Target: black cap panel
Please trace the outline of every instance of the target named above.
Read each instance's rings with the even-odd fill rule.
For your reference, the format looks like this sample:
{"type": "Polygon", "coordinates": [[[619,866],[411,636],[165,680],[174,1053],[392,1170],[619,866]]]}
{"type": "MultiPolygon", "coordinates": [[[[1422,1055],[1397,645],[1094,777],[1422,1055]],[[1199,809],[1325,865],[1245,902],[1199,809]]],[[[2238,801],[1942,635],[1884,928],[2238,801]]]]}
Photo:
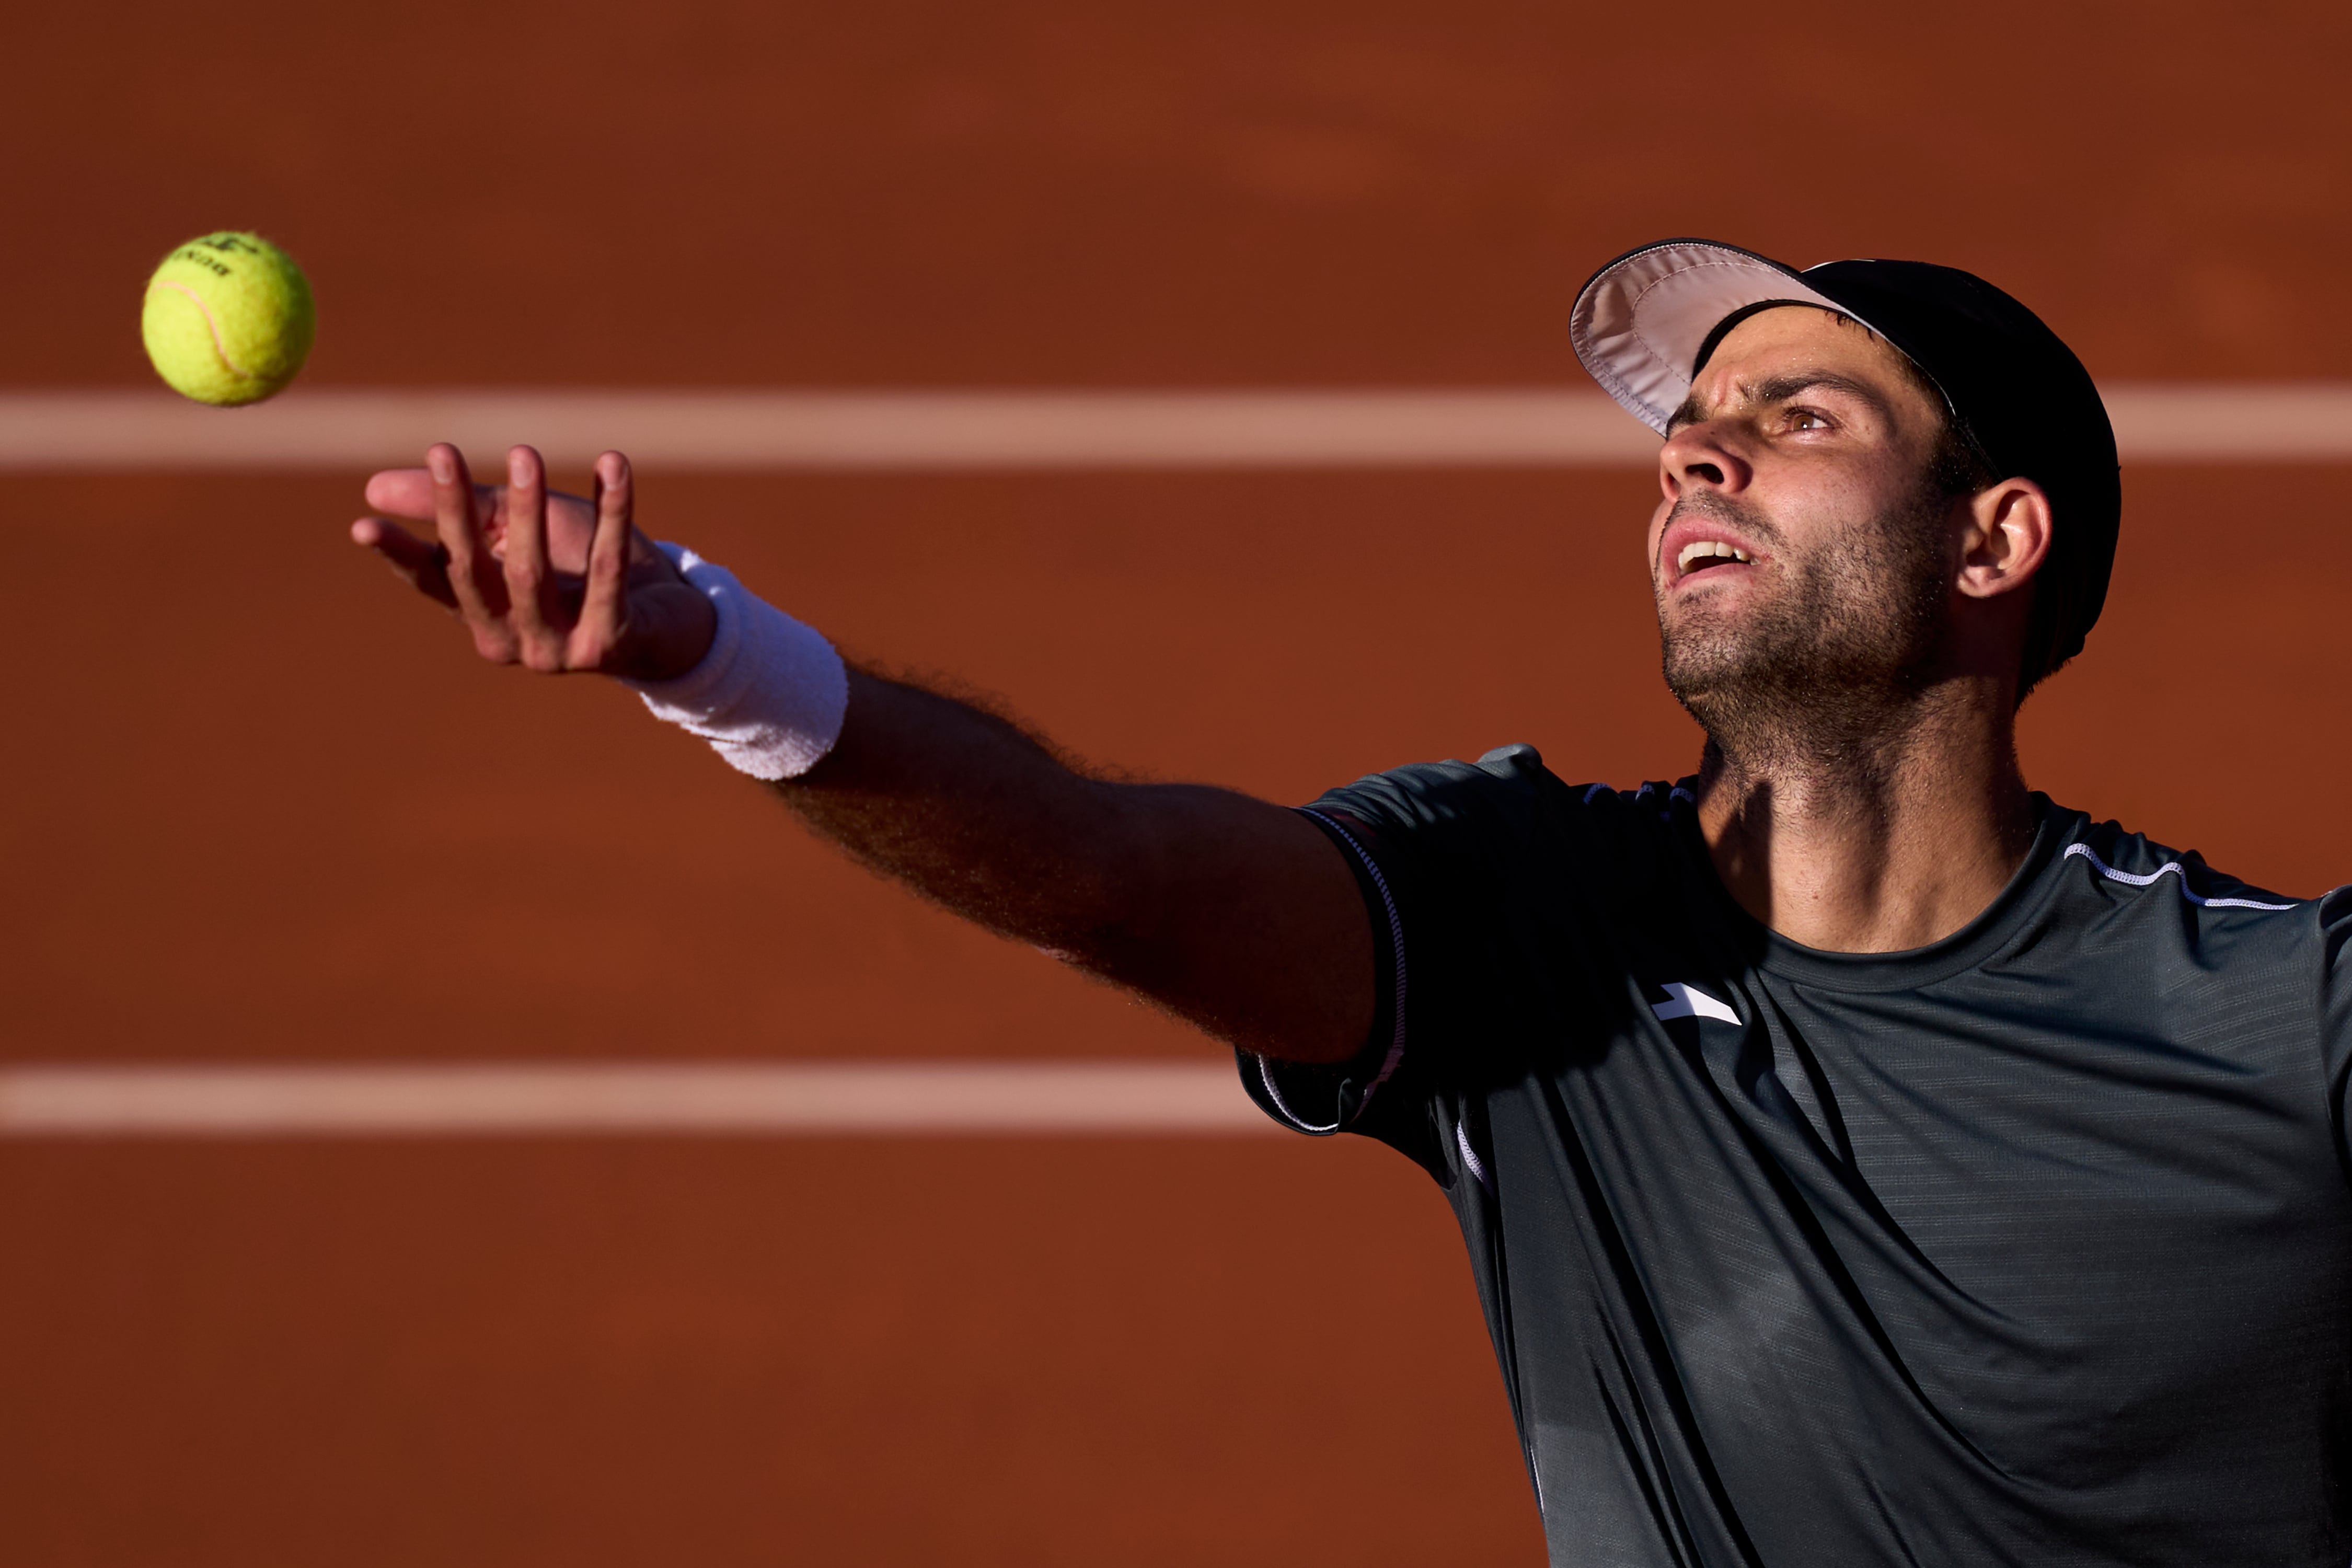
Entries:
{"type": "Polygon", "coordinates": [[[2073,658],[2103,607],[2119,531],[2121,498],[2118,458],[2111,423],[2089,372],[2061,339],[2021,302],[1970,273],[1929,263],[1873,259],[1835,261],[1806,269],[1805,281],[1864,321],[1914,361],[1940,387],[1958,423],[2000,478],[2022,477],[2039,483],[2051,499],[2053,521],[2051,558],[2041,575],[2042,597],[2069,601],[2057,611],[2049,665],[2073,658]]]}

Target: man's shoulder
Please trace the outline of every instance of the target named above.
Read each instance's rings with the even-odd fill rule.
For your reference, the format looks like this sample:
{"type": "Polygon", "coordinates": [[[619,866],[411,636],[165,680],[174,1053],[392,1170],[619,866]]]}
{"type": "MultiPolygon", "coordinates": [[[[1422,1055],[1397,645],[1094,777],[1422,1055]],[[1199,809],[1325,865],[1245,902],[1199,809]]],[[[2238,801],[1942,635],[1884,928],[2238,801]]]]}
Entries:
{"type": "Polygon", "coordinates": [[[2212,912],[2280,913],[2311,907],[2321,901],[2283,894],[2213,868],[2195,848],[2178,848],[2112,819],[2095,820],[2087,814],[2045,802],[2043,809],[2061,847],[2054,858],[2061,874],[2084,879],[2085,888],[2108,897],[2158,896],[2212,912]]]}
{"type": "Polygon", "coordinates": [[[1694,799],[1690,782],[1651,781],[1624,790],[1605,783],[1568,783],[1551,772],[1533,745],[1519,743],[1491,750],[1471,763],[1454,760],[1412,763],[1374,773],[1326,793],[1309,809],[1339,812],[1358,820],[1385,838],[1433,838],[1470,842],[1565,835],[1570,837],[1653,836],[1694,799]]]}

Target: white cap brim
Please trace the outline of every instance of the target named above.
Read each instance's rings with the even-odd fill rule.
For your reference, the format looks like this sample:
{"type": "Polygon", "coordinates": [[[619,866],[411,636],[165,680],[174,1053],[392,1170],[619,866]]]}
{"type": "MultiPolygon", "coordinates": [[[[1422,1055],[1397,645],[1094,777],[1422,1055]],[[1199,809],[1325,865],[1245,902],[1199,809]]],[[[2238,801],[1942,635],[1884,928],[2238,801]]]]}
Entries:
{"type": "Polygon", "coordinates": [[[1675,239],[1647,246],[1609,263],[1588,282],[1574,302],[1570,328],[1572,348],[1588,372],[1620,405],[1662,436],[1690,389],[1697,353],[1718,324],[1741,310],[1775,301],[1808,303],[1851,316],[1852,312],[1803,283],[1799,272],[1755,254],[1708,240],[1675,239]]]}

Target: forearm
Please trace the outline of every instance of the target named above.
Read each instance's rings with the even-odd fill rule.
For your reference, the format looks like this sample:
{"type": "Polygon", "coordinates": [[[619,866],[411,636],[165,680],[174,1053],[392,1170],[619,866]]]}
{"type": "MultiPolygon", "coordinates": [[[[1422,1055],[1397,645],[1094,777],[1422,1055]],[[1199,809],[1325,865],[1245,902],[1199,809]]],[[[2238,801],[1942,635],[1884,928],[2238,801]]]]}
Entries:
{"type": "Polygon", "coordinates": [[[1360,1046],[1371,1016],[1370,932],[1339,852],[1295,812],[1234,792],[1203,786],[1126,784],[1087,776],[1004,719],[924,689],[855,669],[840,738],[815,768],[772,786],[807,824],[859,860],[962,915],[1143,994],[1222,1037],[1276,1056],[1334,1060],[1360,1046]]]}
{"type": "Polygon", "coordinates": [[[1089,953],[1118,918],[1121,888],[1136,890],[1148,853],[1118,788],[1073,770],[1034,738],[995,714],[919,687],[852,668],[848,706],[839,739],[814,770],[772,786],[811,827],[869,867],[1002,933],[1065,953],[1089,953]]]}

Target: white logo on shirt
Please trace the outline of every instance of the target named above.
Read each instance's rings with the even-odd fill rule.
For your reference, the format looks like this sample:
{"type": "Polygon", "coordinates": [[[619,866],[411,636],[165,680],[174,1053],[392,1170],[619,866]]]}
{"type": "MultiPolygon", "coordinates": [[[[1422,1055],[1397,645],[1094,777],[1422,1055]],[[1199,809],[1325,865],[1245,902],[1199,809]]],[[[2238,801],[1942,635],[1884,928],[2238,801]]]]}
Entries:
{"type": "Polygon", "coordinates": [[[1687,1017],[1713,1018],[1737,1025],[1740,1023],[1739,1016],[1731,1006],[1703,991],[1681,983],[1666,983],[1662,987],[1668,994],[1668,1001],[1651,1005],[1654,1015],[1661,1021],[1687,1017]]]}

